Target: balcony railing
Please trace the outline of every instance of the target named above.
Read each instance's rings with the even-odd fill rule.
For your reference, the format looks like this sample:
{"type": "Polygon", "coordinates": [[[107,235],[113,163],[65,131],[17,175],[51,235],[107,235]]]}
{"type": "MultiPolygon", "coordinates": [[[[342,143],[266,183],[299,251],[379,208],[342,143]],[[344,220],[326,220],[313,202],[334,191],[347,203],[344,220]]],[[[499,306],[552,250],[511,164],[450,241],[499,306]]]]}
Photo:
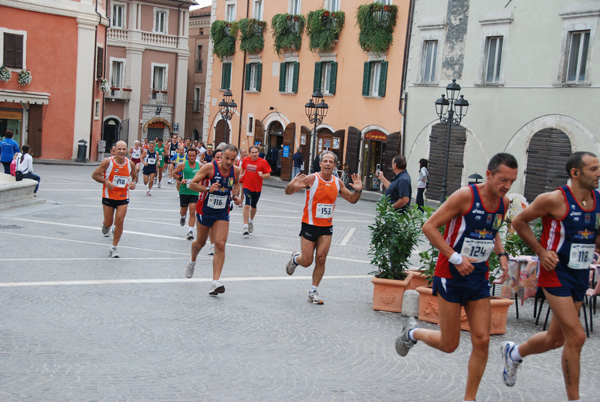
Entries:
{"type": "Polygon", "coordinates": [[[166,103],[167,101],[167,90],[151,89],[151,98],[154,103],[166,103]]]}
{"type": "Polygon", "coordinates": [[[110,99],[121,100],[130,100],[132,89],[127,87],[119,88],[121,87],[110,87],[110,91],[106,94],[106,98],[110,99]]]}
{"type": "Polygon", "coordinates": [[[112,40],[121,41],[127,41],[128,39],[128,32],[127,30],[119,29],[109,29],[108,32],[108,39],[112,40]]]}
{"type": "MultiPolygon", "coordinates": [[[[174,35],[170,35],[148,32],[141,32],[141,41],[145,45],[172,48],[177,48],[178,42],[178,37],[174,35]]],[[[120,29],[108,29],[108,39],[110,40],[123,42],[136,41],[136,34],[139,35],[140,33],[139,31],[132,31],[120,29]]],[[[138,42],[140,37],[138,36],[137,37],[138,42]]]]}

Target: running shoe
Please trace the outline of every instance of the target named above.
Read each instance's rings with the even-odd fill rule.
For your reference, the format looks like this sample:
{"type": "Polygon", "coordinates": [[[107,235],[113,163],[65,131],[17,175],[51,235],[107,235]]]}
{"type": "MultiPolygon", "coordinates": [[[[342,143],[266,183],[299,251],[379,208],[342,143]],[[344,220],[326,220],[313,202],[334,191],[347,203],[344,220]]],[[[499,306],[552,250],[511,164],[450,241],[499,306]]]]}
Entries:
{"type": "Polygon", "coordinates": [[[157,188],[161,188],[161,183],[159,182],[157,186],[159,187],[157,188]]]}
{"type": "Polygon", "coordinates": [[[189,262],[187,266],[186,265],[185,276],[188,278],[192,278],[194,273],[195,267],[195,262],[189,262]]]}
{"type": "Polygon", "coordinates": [[[294,272],[297,266],[293,261],[294,257],[296,257],[300,255],[301,254],[297,251],[293,251],[290,259],[286,265],[286,271],[288,275],[293,275],[294,272]]]}
{"type": "Polygon", "coordinates": [[[210,256],[214,255],[215,249],[214,245],[211,245],[210,251],[209,251],[208,255],[210,255],[210,256]]]}
{"type": "Polygon", "coordinates": [[[151,196],[151,194],[152,196],[151,191],[147,191],[147,196],[151,196]]]}
{"type": "Polygon", "coordinates": [[[116,248],[111,248],[109,252],[109,257],[112,258],[119,258],[119,256],[116,248]]]}
{"type": "Polygon", "coordinates": [[[516,379],[517,371],[522,361],[513,360],[510,355],[512,350],[517,345],[513,342],[505,341],[501,345],[501,355],[504,363],[503,368],[502,375],[503,381],[508,387],[512,387],[516,384],[516,379]]]}
{"type": "Polygon", "coordinates": [[[247,228],[244,228],[243,230],[243,234],[244,236],[249,235],[249,232],[247,228]]]}
{"type": "Polygon", "coordinates": [[[213,283],[209,292],[209,295],[213,296],[217,296],[218,294],[223,293],[225,292],[225,288],[223,284],[219,281],[215,282],[217,283],[213,283]]]}
{"type": "Polygon", "coordinates": [[[417,324],[415,318],[409,317],[406,323],[401,332],[401,335],[396,338],[395,344],[395,348],[397,353],[401,356],[406,356],[411,348],[416,344],[410,340],[408,334],[410,330],[417,328],[417,324]]]}
{"type": "Polygon", "coordinates": [[[189,232],[188,230],[187,236],[187,240],[194,240],[194,237],[193,232],[191,229],[189,232]]]}
{"type": "Polygon", "coordinates": [[[111,228],[104,226],[106,225],[102,224],[101,230],[104,237],[109,237],[109,229],[111,228]]]}
{"type": "Polygon", "coordinates": [[[154,178],[154,184],[157,184],[157,180],[158,179],[154,178]]]}
{"type": "Polygon", "coordinates": [[[186,216],[181,216],[180,219],[180,226],[182,226],[182,228],[185,224],[186,220],[186,216]]]}
{"type": "Polygon", "coordinates": [[[254,223],[250,222],[248,224],[248,229],[249,233],[253,233],[253,224],[254,223]]]}
{"type": "Polygon", "coordinates": [[[319,295],[317,291],[313,292],[309,292],[308,297],[308,301],[314,304],[316,304],[320,305],[324,304],[323,300],[319,295]]]}
{"type": "Polygon", "coordinates": [[[111,226],[110,233],[110,235],[114,237],[114,235],[115,227],[113,226],[111,226]]]}

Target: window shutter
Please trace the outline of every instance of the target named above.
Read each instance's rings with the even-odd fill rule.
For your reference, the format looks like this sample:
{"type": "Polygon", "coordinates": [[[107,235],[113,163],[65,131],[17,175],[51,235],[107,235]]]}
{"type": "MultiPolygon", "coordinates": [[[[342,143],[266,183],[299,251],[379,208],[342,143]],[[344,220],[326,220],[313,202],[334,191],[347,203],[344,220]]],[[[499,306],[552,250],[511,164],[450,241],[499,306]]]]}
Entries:
{"type": "Polygon", "coordinates": [[[250,84],[251,68],[251,64],[246,64],[245,73],[245,89],[246,91],[250,90],[250,84]]]}
{"type": "Polygon", "coordinates": [[[256,78],[256,90],[260,92],[261,90],[262,72],[262,63],[257,63],[256,78]]]}
{"type": "Polygon", "coordinates": [[[314,77],[313,88],[313,92],[320,91],[321,91],[321,81],[322,67],[322,63],[320,62],[315,62],[314,77]]]}
{"type": "Polygon", "coordinates": [[[337,71],[338,63],[336,62],[332,62],[331,65],[330,79],[329,88],[329,94],[334,95],[336,91],[336,87],[337,71]]]}
{"type": "Polygon", "coordinates": [[[97,50],[97,78],[102,78],[103,76],[103,48],[100,48],[100,46],[97,50]]]}
{"type": "Polygon", "coordinates": [[[294,70],[293,71],[293,76],[292,91],[293,93],[297,93],[298,89],[299,69],[299,62],[294,62],[293,65],[294,70]]]}
{"type": "Polygon", "coordinates": [[[362,95],[365,96],[369,96],[370,78],[370,69],[371,65],[370,62],[364,62],[363,80],[362,91],[362,95]]]}
{"type": "Polygon", "coordinates": [[[8,67],[16,68],[16,60],[15,47],[16,45],[14,37],[15,35],[4,33],[4,53],[3,58],[4,64],[8,67]]]}
{"type": "Polygon", "coordinates": [[[279,91],[281,92],[285,92],[286,76],[286,63],[280,63],[280,67],[279,86],[279,91]]]}
{"type": "Polygon", "coordinates": [[[384,61],[381,64],[380,80],[379,85],[379,97],[384,97],[386,92],[387,71],[388,69],[388,62],[384,61]]]}
{"type": "Polygon", "coordinates": [[[222,74],[221,89],[225,90],[230,89],[231,68],[231,63],[223,63],[222,66],[222,74]]]}

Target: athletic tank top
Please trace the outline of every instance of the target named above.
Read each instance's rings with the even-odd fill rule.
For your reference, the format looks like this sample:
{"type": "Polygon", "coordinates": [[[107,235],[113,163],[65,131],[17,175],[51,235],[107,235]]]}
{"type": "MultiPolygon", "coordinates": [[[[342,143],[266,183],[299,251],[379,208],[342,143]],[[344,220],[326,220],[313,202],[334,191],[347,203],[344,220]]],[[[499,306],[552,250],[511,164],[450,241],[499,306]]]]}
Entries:
{"type": "Polygon", "coordinates": [[[178,145],[178,144],[176,141],[175,143],[171,142],[170,145],[170,154],[171,156],[177,153],[178,145]]]}
{"type": "Polygon", "coordinates": [[[164,147],[163,145],[162,147],[156,146],[155,148],[158,155],[158,161],[161,162],[163,161],[164,147]]]}
{"type": "MultiPolygon", "coordinates": [[[[455,217],[447,223],[443,237],[447,243],[457,252],[463,256],[477,259],[472,264],[475,269],[470,275],[481,275],[487,278],[489,269],[488,260],[494,248],[495,235],[503,224],[506,209],[503,198],[499,199],[498,206],[495,211],[489,211],[484,207],[477,185],[469,185],[472,195],[472,202],[467,213],[455,217]]],[[[446,256],[440,252],[435,269],[435,276],[454,279],[467,278],[460,275],[453,264],[449,262],[446,256]]]]}
{"type": "Polygon", "coordinates": [[[332,226],[332,218],[340,188],[338,179],[333,175],[330,181],[324,181],[319,173],[315,173],[315,179],[312,185],[306,193],[306,201],[303,214],[302,222],[311,225],[323,227],[327,227],[332,226]]]}
{"type": "Polygon", "coordinates": [[[547,271],[541,267],[539,274],[538,285],[544,287],[560,286],[556,271],[568,272],[570,276],[583,277],[583,283],[587,283],[587,279],[589,274],[588,270],[594,257],[596,237],[600,226],[600,205],[597,201],[597,193],[592,190],[593,204],[590,210],[585,210],[574,197],[569,186],[559,187],[567,204],[567,211],[564,216],[559,219],[555,219],[549,216],[543,217],[542,222],[543,227],[540,242],[544,248],[555,252],[560,259],[554,271],[547,271]]]}
{"type": "MultiPolygon", "coordinates": [[[[191,180],[200,169],[200,165],[197,161],[195,164],[195,167],[193,168],[190,166],[188,161],[185,161],[185,166],[182,172],[183,179],[191,180]]],[[[180,194],[196,195],[200,194],[197,192],[189,189],[185,183],[181,183],[179,189],[180,194]]]]}
{"type": "Polygon", "coordinates": [[[125,157],[125,163],[122,165],[117,164],[114,157],[109,157],[109,165],[105,173],[105,178],[106,178],[115,185],[113,190],[108,190],[105,184],[103,187],[103,198],[107,198],[115,200],[125,200],[129,198],[129,181],[131,172],[130,171],[130,160],[125,157]]]}
{"type": "Polygon", "coordinates": [[[143,149],[139,148],[132,147],[131,150],[131,155],[132,159],[140,159],[141,154],[142,150],[143,149]]]}
{"type": "Polygon", "coordinates": [[[209,187],[218,182],[221,188],[217,191],[211,193],[205,192],[200,193],[200,198],[197,204],[197,210],[199,215],[218,215],[224,213],[229,213],[231,197],[231,191],[235,182],[235,173],[233,165],[227,174],[223,175],[219,168],[217,160],[213,162],[214,173],[208,184],[209,187]]]}
{"type": "Polygon", "coordinates": [[[183,155],[179,155],[181,154],[176,153],[174,158],[173,161],[174,161],[176,165],[180,163],[182,163],[187,160],[185,159],[187,158],[185,154],[183,155]]]}
{"type": "Polygon", "coordinates": [[[157,162],[157,152],[152,152],[148,151],[146,154],[145,158],[145,162],[149,163],[148,164],[148,167],[155,166],[156,166],[157,162]]]}

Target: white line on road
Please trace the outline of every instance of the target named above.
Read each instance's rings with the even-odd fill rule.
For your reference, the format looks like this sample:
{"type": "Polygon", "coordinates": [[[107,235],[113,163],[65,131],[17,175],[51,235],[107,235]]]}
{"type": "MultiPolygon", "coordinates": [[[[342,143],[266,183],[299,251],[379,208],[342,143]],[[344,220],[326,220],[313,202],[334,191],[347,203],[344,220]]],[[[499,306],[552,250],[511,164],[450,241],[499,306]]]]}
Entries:
{"type": "Polygon", "coordinates": [[[342,246],[346,246],[351,237],[354,233],[356,230],[356,228],[351,228],[346,235],[340,244],[342,246]]]}

